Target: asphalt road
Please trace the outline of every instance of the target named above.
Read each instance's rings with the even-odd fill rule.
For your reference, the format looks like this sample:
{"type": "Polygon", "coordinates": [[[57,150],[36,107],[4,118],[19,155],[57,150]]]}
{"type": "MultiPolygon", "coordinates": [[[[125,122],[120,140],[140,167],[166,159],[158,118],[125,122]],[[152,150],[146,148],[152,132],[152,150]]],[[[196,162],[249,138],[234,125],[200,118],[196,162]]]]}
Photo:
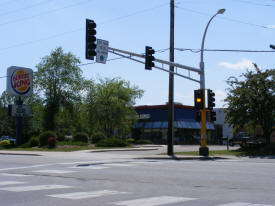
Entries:
{"type": "Polygon", "coordinates": [[[267,206],[275,206],[275,159],[253,158],[234,158],[215,160],[179,160],[181,161],[162,159],[143,159],[143,157],[151,156],[161,151],[166,151],[164,146],[160,150],[142,151],[91,152],[85,151],[66,153],[38,153],[42,156],[24,155],[0,155],[0,206],[7,206],[76,206],[106,206],[118,205],[123,206],[156,206],[160,205],[179,206],[267,206]]]}

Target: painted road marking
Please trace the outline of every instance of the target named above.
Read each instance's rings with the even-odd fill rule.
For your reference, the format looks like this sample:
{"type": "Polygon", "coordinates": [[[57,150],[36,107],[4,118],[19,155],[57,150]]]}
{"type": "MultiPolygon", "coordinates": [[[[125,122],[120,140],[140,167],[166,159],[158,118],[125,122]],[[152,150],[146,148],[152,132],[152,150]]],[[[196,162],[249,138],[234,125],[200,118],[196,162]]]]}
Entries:
{"type": "Polygon", "coordinates": [[[86,166],[77,166],[71,167],[69,168],[78,169],[96,169],[94,170],[101,169],[107,169],[110,167],[106,167],[97,165],[90,165],[86,166]]]}
{"type": "Polygon", "coordinates": [[[5,173],[1,173],[1,175],[5,176],[18,177],[25,177],[32,176],[34,175],[20,174],[15,174],[5,173]]]}
{"type": "Polygon", "coordinates": [[[0,184],[0,186],[3,186],[17,184],[24,184],[28,182],[14,181],[1,181],[0,184]]]}
{"type": "Polygon", "coordinates": [[[35,170],[37,171],[33,171],[31,172],[45,173],[62,174],[77,172],[75,171],[61,170],[35,170]]]}
{"type": "Polygon", "coordinates": [[[112,166],[117,167],[115,166],[122,167],[126,167],[133,166],[137,166],[134,164],[130,164],[116,163],[105,163],[107,164],[103,164],[107,166],[112,166]]]}
{"type": "Polygon", "coordinates": [[[217,206],[271,206],[273,205],[259,204],[255,204],[243,202],[234,202],[232,203],[231,203],[219,205],[217,206]]]}
{"type": "Polygon", "coordinates": [[[60,189],[71,188],[71,186],[59,185],[39,185],[35,186],[26,186],[10,187],[0,188],[0,190],[8,191],[13,192],[19,192],[34,191],[43,190],[60,189]]]}
{"type": "Polygon", "coordinates": [[[48,196],[57,198],[61,198],[75,200],[90,198],[95,198],[103,196],[113,195],[120,194],[128,194],[128,192],[123,192],[107,190],[102,190],[98,191],[82,192],[69,193],[59,194],[48,195],[48,196]]]}
{"type": "Polygon", "coordinates": [[[182,197],[164,196],[160,196],[158,197],[144,198],[132,200],[118,202],[114,203],[115,205],[126,206],[138,206],[136,205],[145,206],[157,206],[161,205],[170,204],[176,203],[190,201],[198,199],[196,198],[188,198],[182,197]]]}

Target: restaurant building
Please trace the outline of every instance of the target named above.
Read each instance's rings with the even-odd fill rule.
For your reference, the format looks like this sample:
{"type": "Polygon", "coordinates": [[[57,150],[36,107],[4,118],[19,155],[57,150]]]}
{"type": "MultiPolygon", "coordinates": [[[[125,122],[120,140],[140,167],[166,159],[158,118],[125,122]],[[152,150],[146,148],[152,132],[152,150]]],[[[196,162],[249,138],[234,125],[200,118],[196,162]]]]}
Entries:
{"type": "MultiPolygon", "coordinates": [[[[134,126],[132,130],[132,137],[136,139],[146,139],[150,140],[154,143],[159,144],[167,144],[168,124],[168,104],[164,105],[152,105],[136,106],[135,109],[138,115],[138,122],[134,126]]],[[[196,122],[196,111],[195,107],[174,103],[174,144],[200,144],[200,122],[196,122]]],[[[207,141],[211,144],[218,143],[216,136],[216,132],[214,124],[208,121],[206,125],[207,131],[207,141]]]]}

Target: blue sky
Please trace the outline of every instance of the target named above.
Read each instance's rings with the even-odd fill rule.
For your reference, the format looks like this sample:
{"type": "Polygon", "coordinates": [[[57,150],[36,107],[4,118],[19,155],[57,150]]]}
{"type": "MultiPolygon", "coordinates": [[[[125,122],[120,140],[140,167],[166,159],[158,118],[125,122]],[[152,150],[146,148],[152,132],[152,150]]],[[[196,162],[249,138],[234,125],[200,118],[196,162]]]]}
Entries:
{"type": "MultiPolygon", "coordinates": [[[[71,52],[81,59],[81,63],[92,63],[85,59],[85,18],[93,19],[97,24],[97,38],[110,41],[108,46],[138,53],[143,53],[146,45],[151,46],[156,50],[169,49],[169,29],[170,15],[169,0],[58,0],[0,0],[0,77],[4,77],[9,66],[21,66],[31,68],[36,71],[35,67],[40,61],[43,56],[47,55],[56,47],[61,46],[67,52],[71,52]]],[[[275,0],[175,0],[176,5],[175,12],[175,48],[196,49],[200,48],[203,32],[208,21],[220,8],[225,8],[226,12],[222,15],[218,15],[212,22],[208,31],[205,44],[205,49],[237,49],[260,50],[271,50],[268,45],[275,44],[275,0]]],[[[137,105],[155,104],[165,104],[168,100],[168,73],[155,69],[148,71],[144,69],[144,65],[127,59],[120,59],[112,61],[108,61],[106,65],[100,64],[93,64],[82,66],[83,74],[86,79],[102,77],[120,77],[145,90],[144,96],[137,101],[137,105]]],[[[254,61],[263,69],[274,68],[275,53],[250,53],[228,52],[205,52],[204,58],[206,73],[206,87],[216,91],[216,106],[221,108],[224,104],[223,100],[226,96],[226,80],[231,76],[239,77],[247,69],[252,69],[251,65],[254,61]]],[[[199,88],[199,84],[179,77],[175,77],[175,101],[187,105],[193,105],[193,90],[199,88]]],[[[199,53],[175,50],[175,62],[198,68],[200,57],[199,53]]],[[[169,60],[169,50],[154,54],[156,58],[169,60]]],[[[6,89],[6,78],[0,78],[0,94],[6,89]]],[[[187,71],[178,68],[179,73],[189,75],[187,71]]],[[[190,73],[191,77],[199,79],[198,74],[190,73]]],[[[109,59],[117,57],[109,53],[109,59]]]]}

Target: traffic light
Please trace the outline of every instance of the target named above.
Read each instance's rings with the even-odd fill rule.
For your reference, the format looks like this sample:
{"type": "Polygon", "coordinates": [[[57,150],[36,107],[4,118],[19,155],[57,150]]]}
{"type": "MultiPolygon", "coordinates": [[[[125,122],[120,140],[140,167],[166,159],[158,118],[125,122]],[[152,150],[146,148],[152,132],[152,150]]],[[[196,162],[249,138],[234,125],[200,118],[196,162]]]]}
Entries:
{"type": "Polygon", "coordinates": [[[194,90],[194,100],[195,108],[198,110],[202,110],[203,108],[204,103],[203,98],[203,90],[201,89],[199,90],[194,90]]]}
{"type": "Polygon", "coordinates": [[[86,20],[86,59],[94,60],[94,56],[96,56],[96,35],[95,37],[96,33],[95,27],[96,29],[96,24],[93,20],[87,19],[86,20]]]}
{"type": "Polygon", "coordinates": [[[270,44],[270,48],[274,49],[275,51],[275,45],[270,44]]]}
{"type": "Polygon", "coordinates": [[[210,115],[210,122],[212,122],[216,121],[216,112],[212,110],[208,112],[210,113],[209,117],[210,115]]]}
{"type": "Polygon", "coordinates": [[[156,52],[151,48],[153,47],[146,46],[145,49],[145,69],[148,70],[152,70],[152,67],[156,66],[155,65],[153,61],[155,60],[155,57],[152,55],[156,52]]]}
{"type": "Polygon", "coordinates": [[[197,122],[201,122],[201,111],[197,111],[196,114],[196,120],[197,122]]]}
{"type": "Polygon", "coordinates": [[[207,91],[208,101],[208,109],[212,110],[215,106],[215,94],[212,90],[208,89],[207,91]]]}

